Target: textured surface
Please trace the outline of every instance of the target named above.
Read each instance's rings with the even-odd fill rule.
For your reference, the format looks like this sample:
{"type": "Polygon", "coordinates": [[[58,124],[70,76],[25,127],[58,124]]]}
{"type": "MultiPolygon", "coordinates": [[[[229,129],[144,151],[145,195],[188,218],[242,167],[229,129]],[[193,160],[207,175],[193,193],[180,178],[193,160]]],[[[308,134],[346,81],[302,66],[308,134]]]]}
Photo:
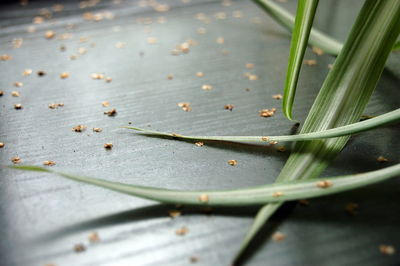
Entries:
{"type": "MultiPolygon", "coordinates": [[[[0,8],[0,54],[11,54],[12,60],[0,62],[0,88],[5,93],[0,99],[0,141],[6,144],[0,151],[1,165],[11,164],[10,158],[18,155],[24,164],[40,164],[46,160],[55,160],[57,169],[123,182],[179,189],[234,188],[273,182],[288,155],[270,147],[239,144],[208,143],[200,148],[189,142],[145,137],[117,127],[130,123],[134,125],[189,134],[242,135],[286,134],[292,132],[293,124],[285,120],[280,110],[281,103],[270,96],[281,92],[289,49],[290,35],[249,1],[235,1],[228,7],[217,1],[196,1],[185,4],[180,1],[169,1],[172,10],[159,14],[149,7],[140,7],[139,2],[123,1],[119,5],[105,0],[92,8],[78,9],[78,1],[67,1],[63,11],[54,13],[54,19],[37,25],[35,33],[28,33],[27,28],[43,7],[51,10],[53,1],[34,1],[25,7],[5,2],[0,8]],[[93,22],[82,19],[83,12],[101,12],[112,11],[116,18],[93,22]],[[173,56],[170,51],[188,38],[197,41],[188,54],[173,56]],[[272,118],[258,117],[259,109],[276,107],[279,112],[272,118]],[[111,83],[91,79],[91,73],[102,73],[113,78],[111,83]],[[180,102],[191,102],[192,112],[184,112],[176,105],[180,102]],[[212,20],[207,25],[193,17],[201,12],[212,20]],[[80,134],[70,130],[78,124],[86,125],[88,129],[80,134]],[[58,35],[52,40],[44,39],[44,32],[54,30],[58,35]],[[12,39],[23,38],[21,48],[13,48],[12,39]],[[118,114],[109,118],[103,112],[116,107],[118,114]],[[258,80],[250,81],[243,75],[247,72],[257,74],[258,80]],[[47,104],[63,102],[66,106],[50,110],[47,104]],[[107,152],[102,145],[111,141],[115,147],[107,152]],[[61,34],[71,32],[71,39],[59,40],[61,34]],[[147,44],[147,37],[157,37],[157,44],[147,44]],[[68,79],[60,79],[59,74],[65,71],[71,73],[68,79]],[[229,159],[237,159],[238,165],[234,167],[226,164],[229,159]],[[23,77],[22,72],[29,68],[33,70],[33,75],[23,77]],[[205,91],[200,88],[204,84],[212,84],[213,90],[205,91]],[[23,103],[22,111],[12,108],[15,103],[23,103]],[[92,133],[92,127],[102,127],[102,133],[92,133]],[[233,111],[224,110],[225,104],[234,104],[233,111]],[[39,69],[47,72],[42,78],[35,75],[39,69]],[[206,34],[197,34],[199,26],[208,30],[206,34]],[[117,42],[126,42],[126,48],[116,48],[117,42]],[[12,90],[20,91],[20,97],[11,97],[12,90]],[[236,18],[233,12],[241,10],[243,18],[236,18]],[[86,47],[86,54],[78,54],[79,47],[86,47]],[[101,101],[110,101],[110,106],[106,108],[101,105],[101,101]],[[246,69],[246,63],[254,63],[254,69],[246,69]],[[24,85],[18,89],[12,85],[21,81],[24,85]],[[194,74],[199,71],[205,72],[201,79],[194,74]],[[216,42],[218,37],[224,37],[223,45],[216,42]],[[86,37],[88,42],[79,42],[80,37],[86,37]],[[78,55],[77,60],[70,60],[70,55],[78,55]],[[65,45],[67,51],[60,51],[60,45],[65,45]],[[175,76],[171,81],[166,78],[168,74],[175,76]],[[72,29],[67,28],[70,23],[77,25],[72,29]]],[[[173,219],[167,216],[171,207],[81,184],[50,175],[0,169],[0,265],[42,265],[46,263],[61,265],[189,265],[191,256],[199,257],[196,265],[229,265],[257,209],[215,209],[211,215],[202,214],[201,210],[184,208],[183,216],[173,219]],[[87,239],[91,231],[97,231],[102,241],[91,245],[87,239]],[[82,253],[74,253],[73,245],[82,242],[88,249],[82,253]],[[185,225],[190,230],[185,236],[176,236],[175,230],[185,225]]],[[[247,265],[399,265],[400,231],[399,180],[392,180],[378,185],[343,194],[312,200],[310,205],[284,209],[267,225],[265,237],[258,239],[247,265]],[[350,202],[357,202],[360,206],[357,216],[347,215],[343,207],[350,202]],[[378,252],[381,244],[393,245],[397,250],[396,255],[388,256],[378,252]],[[267,240],[275,229],[283,232],[287,238],[279,243],[267,240]]],[[[386,165],[397,163],[399,158],[399,126],[391,126],[355,136],[335,162],[323,175],[335,175],[377,169],[384,166],[375,160],[382,154],[390,160],[386,165]]],[[[315,25],[343,41],[360,7],[360,1],[321,1],[315,25]]],[[[333,58],[327,55],[319,56],[308,52],[305,58],[319,61],[315,67],[304,66],[293,112],[303,121],[333,58]]],[[[370,116],[400,107],[398,66],[400,54],[393,54],[367,110],[370,116]]],[[[294,12],[295,2],[281,4],[294,12]]]]}

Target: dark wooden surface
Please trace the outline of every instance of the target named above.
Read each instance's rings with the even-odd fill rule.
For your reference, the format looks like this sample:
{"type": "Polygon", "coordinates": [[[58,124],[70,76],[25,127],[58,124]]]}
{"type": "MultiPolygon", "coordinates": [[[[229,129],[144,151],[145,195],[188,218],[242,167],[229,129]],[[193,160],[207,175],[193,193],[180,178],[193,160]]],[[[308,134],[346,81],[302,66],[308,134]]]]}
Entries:
{"type": "MultiPolygon", "coordinates": [[[[117,127],[130,123],[142,127],[191,134],[230,135],[259,135],[290,134],[293,124],[285,120],[281,112],[281,102],[271,98],[272,94],[281,93],[291,36],[250,1],[233,1],[231,6],[222,6],[220,1],[168,1],[172,9],[165,13],[159,13],[134,1],[123,1],[119,4],[103,1],[93,8],[78,9],[78,1],[64,1],[65,10],[53,13],[53,19],[36,26],[36,32],[28,34],[26,30],[42,7],[50,9],[57,2],[38,0],[23,8],[12,2],[3,2],[0,7],[0,54],[10,54],[13,60],[0,62],[0,89],[6,93],[0,99],[0,141],[6,144],[0,151],[1,165],[9,165],[11,157],[19,155],[23,164],[41,165],[44,160],[56,160],[55,169],[123,182],[168,188],[199,189],[237,188],[273,182],[289,154],[264,146],[237,144],[211,143],[199,148],[189,142],[146,137],[117,127]],[[86,11],[95,12],[110,11],[116,16],[113,20],[85,21],[81,15],[86,11]],[[188,54],[173,56],[169,50],[188,39],[197,41],[188,54]],[[277,114],[271,118],[258,117],[259,109],[277,107],[277,114]],[[111,83],[91,79],[91,73],[104,73],[114,79],[111,83]],[[195,13],[205,13],[212,20],[208,25],[194,18],[195,13]],[[185,113],[176,105],[180,102],[190,102],[194,110],[185,113]],[[71,128],[79,124],[87,125],[88,129],[82,133],[71,132],[71,128]],[[46,30],[54,30],[58,36],[51,40],[44,39],[46,30]],[[22,48],[13,48],[11,41],[16,38],[23,38],[22,48]],[[250,81],[243,76],[247,71],[258,75],[258,80],[250,81]],[[105,116],[103,112],[116,107],[118,114],[114,117],[105,116]],[[48,104],[62,102],[66,105],[54,110],[47,108],[48,104]],[[136,22],[139,17],[152,19],[153,23],[145,25],[136,22]],[[59,35],[69,32],[73,35],[69,40],[58,40],[59,35]],[[107,152],[102,145],[111,141],[115,147],[107,152]],[[147,44],[146,37],[157,37],[157,44],[147,44]],[[66,70],[71,76],[63,81],[58,76],[66,70]],[[32,75],[23,77],[22,72],[28,68],[34,70],[32,75]],[[226,164],[229,159],[237,159],[238,165],[234,167],[226,164]],[[207,29],[207,34],[199,35],[196,31],[200,26],[207,29]],[[200,88],[204,84],[212,84],[213,90],[205,91],[200,88]],[[242,18],[233,17],[232,12],[239,10],[244,14],[242,18]],[[225,104],[234,104],[233,111],[223,110],[225,104]],[[115,48],[117,42],[126,42],[126,48],[115,48]],[[23,110],[14,110],[14,103],[22,103],[23,110]],[[226,19],[215,18],[217,12],[224,12],[226,19]],[[47,72],[42,78],[35,75],[39,69],[47,72]],[[92,127],[102,127],[102,133],[91,132],[92,127]],[[13,90],[20,91],[20,98],[10,96],[13,90]],[[216,44],[217,37],[224,37],[225,44],[216,44]],[[87,54],[78,54],[79,47],[86,47],[87,54]],[[246,70],[245,63],[254,63],[254,69],[246,70]],[[110,101],[110,107],[102,108],[101,101],[110,101]],[[23,81],[23,87],[15,88],[12,84],[23,81]],[[206,75],[201,78],[194,76],[200,70],[206,75]],[[80,56],[75,61],[68,58],[73,54],[80,56]],[[79,37],[86,37],[88,41],[80,44],[79,37]],[[167,23],[156,22],[163,15],[167,23]],[[174,75],[173,80],[167,80],[168,73],[174,75]],[[59,51],[60,45],[65,45],[66,51],[59,51]],[[71,22],[75,29],[65,29],[71,22]]],[[[229,265],[252,221],[256,208],[221,208],[206,216],[199,209],[183,208],[183,215],[175,219],[168,217],[171,207],[74,182],[48,174],[19,172],[1,168],[0,173],[0,261],[2,266],[55,264],[60,265],[189,265],[191,256],[199,257],[196,265],[229,265]],[[88,243],[88,236],[93,230],[99,234],[101,241],[95,244],[88,243]],[[87,251],[77,254],[72,248],[77,243],[84,243],[87,251]],[[190,231],[184,236],[176,236],[175,230],[185,225],[190,231]]],[[[267,225],[264,236],[257,240],[245,265],[400,265],[400,259],[400,188],[398,179],[355,191],[314,200],[307,207],[297,206],[280,211],[267,225]],[[360,206],[357,216],[347,215],[343,208],[347,202],[357,202],[360,206]],[[378,247],[383,244],[393,245],[398,251],[391,256],[381,254],[378,247]],[[287,238],[279,244],[269,240],[271,232],[282,231],[287,238]]],[[[332,166],[325,172],[324,176],[352,173],[381,168],[399,162],[399,126],[391,126],[355,136],[332,166]],[[382,165],[375,160],[381,154],[391,161],[382,165]]],[[[361,5],[361,1],[321,1],[316,20],[316,26],[343,41],[361,5]]],[[[318,56],[308,51],[305,58],[318,60],[317,66],[303,68],[294,111],[298,119],[303,120],[334,58],[328,55],[318,56]]],[[[384,73],[367,111],[368,115],[377,115],[399,107],[399,54],[391,54],[389,68],[384,73]]],[[[294,12],[296,4],[290,1],[281,5],[294,12]]]]}

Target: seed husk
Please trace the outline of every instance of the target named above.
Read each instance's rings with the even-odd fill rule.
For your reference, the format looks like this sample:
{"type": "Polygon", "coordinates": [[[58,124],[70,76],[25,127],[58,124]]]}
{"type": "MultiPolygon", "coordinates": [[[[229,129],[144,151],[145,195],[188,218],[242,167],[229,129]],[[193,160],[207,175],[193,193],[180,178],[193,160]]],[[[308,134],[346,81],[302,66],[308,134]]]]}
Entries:
{"type": "Polygon", "coordinates": [[[196,72],[196,76],[199,77],[204,77],[204,73],[202,72],[196,72]]]}
{"type": "Polygon", "coordinates": [[[14,164],[18,164],[22,162],[21,158],[18,156],[13,157],[11,158],[11,162],[14,164]]]}
{"type": "Polygon", "coordinates": [[[170,217],[175,218],[181,215],[183,213],[179,210],[169,210],[168,213],[170,217]]]}
{"type": "Polygon", "coordinates": [[[224,109],[227,110],[232,111],[234,107],[234,105],[230,104],[228,104],[224,106],[224,109]]]}
{"type": "Polygon", "coordinates": [[[83,125],[78,125],[74,127],[73,126],[72,131],[78,132],[82,132],[85,131],[87,127],[83,125]]]}
{"type": "Polygon", "coordinates": [[[106,112],[103,113],[111,117],[116,115],[117,113],[116,109],[114,108],[106,112]]]}
{"type": "Polygon", "coordinates": [[[194,144],[198,147],[200,147],[204,146],[204,142],[197,142],[194,144]]]}
{"type": "Polygon", "coordinates": [[[0,56],[0,60],[3,61],[7,61],[12,59],[12,56],[11,56],[7,54],[4,54],[0,56]]]}
{"type": "Polygon", "coordinates": [[[111,143],[105,143],[104,146],[105,149],[111,150],[113,148],[113,144],[111,143]]]}
{"type": "Polygon", "coordinates": [[[13,97],[19,97],[20,96],[20,92],[16,91],[12,91],[11,94],[13,97]]]}
{"type": "Polygon", "coordinates": [[[271,195],[274,197],[279,197],[283,196],[283,193],[278,191],[279,192],[275,192],[271,195]]]}
{"type": "Polygon", "coordinates": [[[44,161],[43,164],[43,165],[48,166],[52,166],[56,165],[56,162],[51,160],[46,160],[48,161],[44,161]]]}
{"type": "Polygon", "coordinates": [[[303,61],[304,63],[305,64],[311,66],[313,66],[317,64],[317,61],[313,59],[308,59],[307,61],[307,59],[303,61]]]}
{"type": "Polygon", "coordinates": [[[63,72],[60,74],[60,78],[63,79],[65,79],[69,77],[71,75],[67,72],[63,72]]]}
{"type": "Polygon", "coordinates": [[[323,189],[331,187],[333,185],[330,181],[326,180],[322,181],[320,181],[316,183],[316,186],[320,188],[324,188],[323,189]]]}
{"type": "Polygon", "coordinates": [[[237,160],[228,160],[228,164],[232,166],[236,166],[237,164],[237,160]]]}
{"type": "Polygon", "coordinates": [[[14,109],[19,110],[23,108],[22,104],[14,104],[14,109]]]}
{"type": "Polygon", "coordinates": [[[189,102],[181,102],[177,104],[179,105],[178,106],[182,108],[183,111],[188,112],[192,110],[192,109],[189,102]]]}
{"type": "Polygon", "coordinates": [[[22,76],[27,76],[31,75],[33,71],[31,70],[33,69],[25,69],[22,74],[24,75],[22,76]]]}
{"type": "Polygon", "coordinates": [[[280,242],[284,240],[286,236],[281,232],[276,232],[272,235],[272,239],[276,242],[280,242]]]}
{"type": "Polygon", "coordinates": [[[276,108],[273,108],[269,109],[263,109],[259,111],[259,115],[262,117],[270,117],[274,116],[275,112],[276,112],[276,108]]]}
{"type": "Polygon", "coordinates": [[[15,82],[14,85],[16,87],[22,87],[23,85],[23,83],[21,82],[15,82]]]}
{"type": "Polygon", "coordinates": [[[212,90],[213,88],[213,86],[207,84],[203,84],[205,85],[202,85],[202,89],[208,91],[212,90]]]}
{"type": "Polygon", "coordinates": [[[184,226],[180,228],[175,231],[175,234],[181,236],[183,236],[189,232],[187,231],[189,231],[187,227],[184,226]]]}
{"type": "Polygon", "coordinates": [[[55,37],[56,35],[56,33],[54,31],[50,30],[48,31],[46,31],[45,36],[46,39],[51,39],[55,37]]]}
{"type": "Polygon", "coordinates": [[[103,107],[108,107],[110,105],[108,101],[103,101],[102,104],[103,107]]]}
{"type": "Polygon", "coordinates": [[[93,132],[102,132],[102,128],[93,128],[93,132]]]}

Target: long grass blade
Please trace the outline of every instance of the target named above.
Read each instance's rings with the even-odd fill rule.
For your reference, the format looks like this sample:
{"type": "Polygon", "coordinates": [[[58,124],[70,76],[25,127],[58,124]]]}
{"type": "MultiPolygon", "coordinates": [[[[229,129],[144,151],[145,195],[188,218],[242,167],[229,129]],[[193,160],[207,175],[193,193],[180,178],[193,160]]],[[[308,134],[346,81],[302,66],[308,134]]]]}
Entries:
{"type": "Polygon", "coordinates": [[[400,108],[387,113],[370,119],[355,123],[339,127],[316,132],[306,133],[296,135],[274,136],[190,136],[144,129],[135,127],[122,127],[124,128],[131,129],[146,134],[170,137],[181,139],[194,140],[208,140],[219,141],[242,142],[248,142],[267,143],[274,142],[297,141],[305,141],[314,140],[337,137],[349,135],[358,133],[369,130],[389,124],[400,122],[400,108]]]}
{"type": "Polygon", "coordinates": [[[290,181],[249,188],[232,190],[208,191],[183,191],[132,185],[109,181],[101,179],[87,177],[60,172],[45,168],[36,166],[9,166],[13,169],[51,173],[76,181],[85,183],[126,194],[139,197],[166,203],[196,205],[223,206],[235,206],[256,205],[268,203],[279,203],[279,202],[324,196],[354,189],[386,180],[400,175],[400,164],[378,170],[360,174],[350,175],[335,177],[327,177],[323,179],[316,178],[299,181],[290,181]]]}
{"type": "Polygon", "coordinates": [[[318,0],[298,0],[297,11],[295,19],[294,27],[292,31],[292,36],[289,59],[285,83],[283,101],[283,113],[288,119],[292,120],[292,108],[295,96],[299,76],[303,60],[314,18],[318,4],[318,0]]]}

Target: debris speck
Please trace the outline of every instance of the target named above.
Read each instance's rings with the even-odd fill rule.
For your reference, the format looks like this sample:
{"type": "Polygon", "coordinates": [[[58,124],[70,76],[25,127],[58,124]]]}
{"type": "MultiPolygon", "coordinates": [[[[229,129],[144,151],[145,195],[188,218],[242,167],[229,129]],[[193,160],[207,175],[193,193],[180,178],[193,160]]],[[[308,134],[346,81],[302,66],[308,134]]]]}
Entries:
{"type": "Polygon", "coordinates": [[[22,104],[14,104],[14,109],[19,110],[23,108],[22,104]]]}
{"type": "Polygon", "coordinates": [[[317,61],[313,59],[308,59],[307,61],[307,59],[303,61],[304,63],[305,64],[311,66],[313,66],[317,64],[317,61]]]}
{"type": "Polygon", "coordinates": [[[270,117],[274,116],[275,112],[276,112],[276,108],[273,108],[269,109],[263,109],[259,111],[259,115],[262,117],[270,117]]]}
{"type": "Polygon", "coordinates": [[[14,164],[18,164],[22,162],[23,161],[19,158],[21,157],[16,156],[11,158],[11,162],[14,164]]]}
{"type": "Polygon", "coordinates": [[[20,96],[20,92],[16,91],[12,91],[11,94],[13,97],[19,97],[20,96]]]}
{"type": "Polygon", "coordinates": [[[232,166],[236,166],[237,164],[237,160],[228,160],[228,164],[232,166]]]}
{"type": "Polygon", "coordinates": [[[345,204],[345,211],[349,214],[353,216],[357,214],[357,211],[359,207],[359,204],[352,202],[345,204]]]}
{"type": "Polygon", "coordinates": [[[388,159],[382,156],[379,156],[377,159],[377,161],[382,163],[390,161],[388,159]]]}
{"type": "Polygon", "coordinates": [[[205,85],[202,85],[202,89],[208,91],[212,90],[213,88],[213,86],[207,84],[203,84],[205,85]]]}
{"type": "Polygon", "coordinates": [[[328,188],[332,186],[332,183],[330,181],[326,180],[322,181],[320,181],[316,183],[316,186],[320,188],[324,188],[322,189],[328,188]]]}
{"type": "Polygon", "coordinates": [[[178,105],[181,109],[182,108],[183,111],[188,112],[192,110],[192,109],[189,102],[182,102],[178,103],[178,105]]]}
{"type": "Polygon", "coordinates": [[[74,251],[77,253],[83,252],[87,249],[86,248],[83,244],[79,243],[80,244],[75,244],[74,247],[74,251]]]}
{"type": "Polygon", "coordinates": [[[380,245],[379,248],[379,250],[382,254],[387,255],[391,255],[395,254],[396,251],[394,247],[390,245],[380,245]]]}
{"type": "Polygon", "coordinates": [[[90,243],[95,243],[100,242],[100,238],[97,232],[93,232],[88,235],[88,239],[90,243]]]}
{"type": "Polygon", "coordinates": [[[280,242],[284,240],[286,236],[281,232],[276,232],[272,235],[272,239],[276,242],[280,242]]]}
{"type": "Polygon", "coordinates": [[[278,100],[282,99],[284,97],[280,94],[275,94],[271,96],[273,97],[271,98],[278,100]]]}
{"type": "Polygon", "coordinates": [[[111,150],[113,148],[113,144],[111,143],[105,143],[104,146],[105,149],[111,150]]]}
{"type": "Polygon", "coordinates": [[[116,115],[117,113],[116,109],[114,108],[106,112],[103,113],[111,117],[116,115]]]}
{"type": "Polygon", "coordinates": [[[93,132],[102,132],[102,128],[93,128],[93,132]]]}
{"type": "Polygon", "coordinates": [[[56,162],[51,160],[47,160],[43,162],[43,165],[48,166],[52,166],[56,165],[56,162]]]}
{"type": "Polygon", "coordinates": [[[201,194],[198,198],[199,201],[205,203],[207,203],[209,200],[209,196],[206,194],[201,194]]]}
{"type": "Polygon", "coordinates": [[[67,72],[63,72],[60,74],[60,78],[63,79],[65,79],[69,77],[71,75],[67,72]]]}
{"type": "Polygon", "coordinates": [[[179,210],[169,210],[168,213],[170,217],[175,218],[179,216],[181,216],[182,212],[179,210]]]}
{"type": "Polygon", "coordinates": [[[227,110],[232,111],[234,107],[234,105],[230,104],[228,104],[224,106],[224,109],[227,110]]]}
{"type": "Polygon", "coordinates": [[[175,231],[175,234],[181,236],[183,236],[187,234],[189,230],[188,229],[188,228],[184,226],[180,228],[175,231]]]}
{"type": "Polygon", "coordinates": [[[83,132],[86,128],[86,126],[82,125],[78,125],[74,127],[73,126],[72,131],[79,132],[83,132]]]}
{"type": "Polygon", "coordinates": [[[204,146],[204,142],[197,142],[194,144],[198,147],[200,147],[204,146]]]}

